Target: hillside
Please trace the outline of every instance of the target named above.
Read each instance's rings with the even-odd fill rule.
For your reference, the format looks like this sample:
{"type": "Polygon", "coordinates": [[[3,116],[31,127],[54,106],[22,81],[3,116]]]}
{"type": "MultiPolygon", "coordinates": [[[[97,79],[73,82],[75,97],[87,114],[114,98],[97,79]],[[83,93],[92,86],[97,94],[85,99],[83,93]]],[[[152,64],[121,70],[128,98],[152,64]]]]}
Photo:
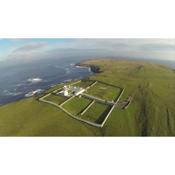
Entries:
{"type": "Polygon", "coordinates": [[[125,91],[119,102],[123,101],[131,95],[133,99],[128,108],[124,110],[117,106],[108,119],[103,128],[97,128],[73,119],[61,110],[57,108],[41,102],[34,97],[22,100],[12,103],[0,107],[0,135],[3,136],[174,136],[175,134],[175,71],[160,65],[150,63],[142,61],[129,61],[103,59],[93,60],[82,62],[81,65],[93,65],[97,69],[98,66],[98,72],[89,78],[92,80],[96,80],[106,82],[113,85],[123,87],[125,91]]]}

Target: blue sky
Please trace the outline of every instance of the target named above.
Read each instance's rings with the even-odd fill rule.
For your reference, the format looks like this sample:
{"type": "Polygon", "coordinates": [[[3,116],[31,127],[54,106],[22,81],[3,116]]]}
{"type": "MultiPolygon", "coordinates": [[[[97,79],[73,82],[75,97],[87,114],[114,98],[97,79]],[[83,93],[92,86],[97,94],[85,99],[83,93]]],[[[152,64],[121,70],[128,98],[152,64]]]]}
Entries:
{"type": "Polygon", "coordinates": [[[71,56],[72,55],[76,56],[80,55],[84,56],[87,54],[92,57],[110,56],[117,57],[136,58],[170,60],[175,60],[175,39],[65,39],[59,38],[61,39],[0,39],[0,60],[3,61],[9,60],[9,59],[14,61],[18,60],[22,61],[48,58],[53,57],[60,57],[63,55],[71,56]]]}

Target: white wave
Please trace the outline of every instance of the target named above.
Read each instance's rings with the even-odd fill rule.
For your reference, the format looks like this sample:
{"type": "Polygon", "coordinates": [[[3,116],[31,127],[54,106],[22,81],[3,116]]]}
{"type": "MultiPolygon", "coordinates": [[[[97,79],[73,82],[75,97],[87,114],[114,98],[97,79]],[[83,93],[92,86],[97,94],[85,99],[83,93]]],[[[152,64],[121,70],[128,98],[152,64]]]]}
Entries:
{"type": "Polygon", "coordinates": [[[27,79],[27,81],[33,84],[34,83],[38,83],[44,80],[42,79],[37,77],[35,78],[31,78],[27,79]]]}
{"type": "Polygon", "coordinates": [[[24,83],[20,83],[15,85],[14,86],[14,87],[18,87],[23,86],[26,84],[24,83]]]}
{"type": "Polygon", "coordinates": [[[63,81],[64,83],[69,82],[73,81],[71,80],[73,79],[68,79],[63,81]]]}
{"type": "Polygon", "coordinates": [[[57,85],[55,84],[51,84],[50,87],[55,87],[57,85]]]}
{"type": "Polygon", "coordinates": [[[3,90],[3,95],[8,96],[16,96],[22,94],[22,92],[12,92],[8,90],[3,90]]]}
{"type": "Polygon", "coordinates": [[[78,68],[83,69],[87,69],[89,67],[83,66],[76,65],[75,67],[78,68]]]}
{"type": "Polygon", "coordinates": [[[36,94],[39,94],[43,92],[43,89],[37,89],[37,90],[29,92],[30,93],[25,94],[25,97],[30,97],[36,94]]]}

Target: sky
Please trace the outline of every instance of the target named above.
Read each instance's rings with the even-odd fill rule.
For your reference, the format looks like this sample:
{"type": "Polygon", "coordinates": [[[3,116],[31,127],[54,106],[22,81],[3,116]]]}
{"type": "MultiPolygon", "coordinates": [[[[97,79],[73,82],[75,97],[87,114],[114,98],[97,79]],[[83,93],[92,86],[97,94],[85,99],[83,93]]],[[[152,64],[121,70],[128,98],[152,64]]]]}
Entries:
{"type": "Polygon", "coordinates": [[[148,59],[171,60],[175,60],[175,39],[67,39],[62,38],[52,39],[19,39],[0,39],[0,61],[9,62],[9,60],[12,62],[18,61],[22,62],[31,61],[42,59],[59,58],[67,56],[68,57],[74,56],[105,57],[114,57],[121,58],[119,57],[132,58],[148,59]]]}

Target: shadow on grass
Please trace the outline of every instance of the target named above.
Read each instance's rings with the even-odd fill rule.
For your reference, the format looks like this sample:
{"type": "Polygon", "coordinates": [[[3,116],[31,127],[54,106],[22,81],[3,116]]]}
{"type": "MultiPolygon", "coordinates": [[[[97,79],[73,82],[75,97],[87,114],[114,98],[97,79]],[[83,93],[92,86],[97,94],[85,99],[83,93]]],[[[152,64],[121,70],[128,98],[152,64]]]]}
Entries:
{"type": "Polygon", "coordinates": [[[112,107],[113,106],[108,106],[105,111],[101,114],[95,122],[95,123],[100,124],[102,124],[106,117],[106,116],[112,107]]]}

